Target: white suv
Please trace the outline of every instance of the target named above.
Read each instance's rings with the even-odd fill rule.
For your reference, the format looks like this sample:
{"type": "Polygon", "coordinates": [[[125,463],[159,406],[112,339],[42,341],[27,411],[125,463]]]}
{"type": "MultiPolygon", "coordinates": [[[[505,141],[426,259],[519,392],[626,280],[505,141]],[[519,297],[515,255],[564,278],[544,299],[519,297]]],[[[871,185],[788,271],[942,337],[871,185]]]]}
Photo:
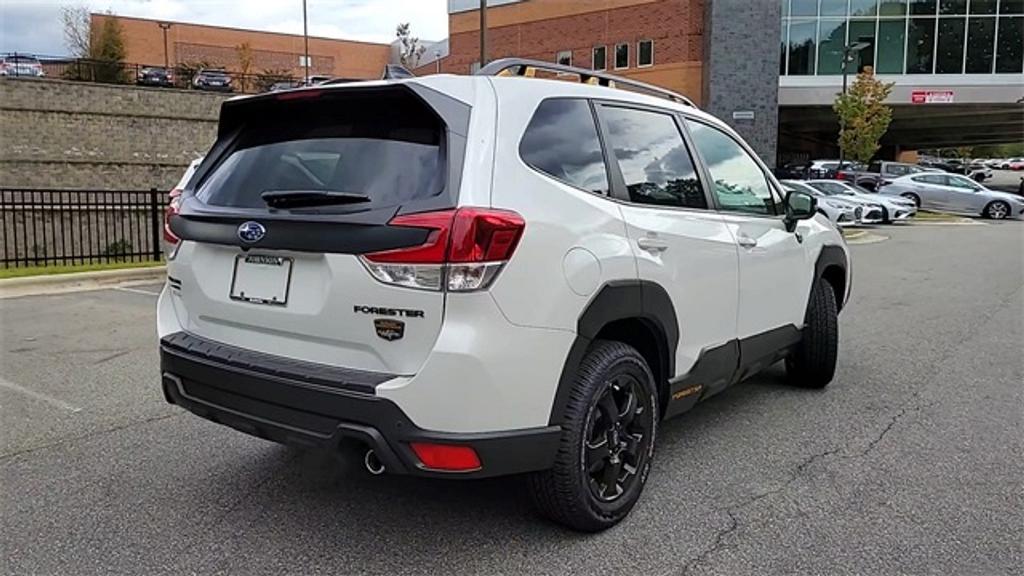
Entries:
{"type": "Polygon", "coordinates": [[[234,99],[223,104],[217,141],[184,191],[169,227],[177,237],[158,311],[163,389],[168,400],[213,421],[274,441],[333,450],[355,443],[370,471],[466,479],[525,472],[539,508],[546,516],[579,530],[599,531],[620,521],[637,501],[650,470],[658,423],[783,359],[796,384],[823,388],[833,377],[837,352],[837,316],[850,290],[849,256],[839,233],[816,211],[813,197],[796,191],[783,198],[780,185],[749,147],[725,124],[662,89],[583,70],[516,59],[492,63],[477,74],[327,85],[234,99]],[[579,74],[587,83],[513,77],[542,70],[579,74]]]}

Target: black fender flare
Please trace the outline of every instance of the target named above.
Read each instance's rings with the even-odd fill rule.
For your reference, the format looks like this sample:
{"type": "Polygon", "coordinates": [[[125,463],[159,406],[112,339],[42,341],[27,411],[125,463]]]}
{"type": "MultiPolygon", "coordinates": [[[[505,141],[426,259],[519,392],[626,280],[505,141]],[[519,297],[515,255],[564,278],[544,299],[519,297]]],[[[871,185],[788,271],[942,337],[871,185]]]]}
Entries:
{"type": "Polygon", "coordinates": [[[824,277],[827,270],[831,267],[837,267],[843,271],[843,286],[832,286],[837,290],[842,290],[837,295],[836,300],[840,310],[845,307],[851,290],[852,278],[852,273],[846,253],[842,247],[835,245],[824,245],[821,250],[815,262],[815,272],[812,284],[809,288],[807,301],[810,301],[810,291],[814,289],[814,284],[824,277]]]}
{"type": "Polygon", "coordinates": [[[679,326],[672,300],[665,289],[657,283],[641,280],[620,280],[606,283],[597,291],[580,316],[577,323],[577,335],[567,355],[553,400],[549,421],[549,426],[561,424],[579,366],[591,344],[603,328],[612,322],[629,319],[640,319],[651,327],[659,342],[659,366],[655,367],[664,377],[665,382],[657,382],[659,388],[675,375],[675,357],[679,336],[679,326]]]}

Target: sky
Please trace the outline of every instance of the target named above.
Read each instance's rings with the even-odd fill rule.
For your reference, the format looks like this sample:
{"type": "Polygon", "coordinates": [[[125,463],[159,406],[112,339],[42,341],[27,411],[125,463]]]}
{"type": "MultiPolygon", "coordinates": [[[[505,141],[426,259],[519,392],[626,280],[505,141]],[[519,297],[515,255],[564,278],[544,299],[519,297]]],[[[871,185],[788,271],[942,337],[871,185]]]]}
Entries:
{"type": "MultiPolygon", "coordinates": [[[[61,20],[61,6],[84,6],[95,12],[111,11],[119,15],[302,34],[302,0],[4,0],[0,0],[0,52],[25,52],[41,55],[64,56],[69,52],[64,44],[61,20]]],[[[395,27],[402,22],[409,22],[414,36],[427,41],[441,40],[447,36],[447,0],[307,0],[309,35],[390,43],[394,38],[395,27]]]]}

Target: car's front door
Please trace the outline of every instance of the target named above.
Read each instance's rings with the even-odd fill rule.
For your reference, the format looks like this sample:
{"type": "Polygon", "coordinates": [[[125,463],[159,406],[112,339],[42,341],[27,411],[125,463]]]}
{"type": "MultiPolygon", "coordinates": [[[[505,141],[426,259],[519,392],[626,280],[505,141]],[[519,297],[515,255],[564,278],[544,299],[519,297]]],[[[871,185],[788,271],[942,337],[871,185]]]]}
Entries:
{"type": "Polygon", "coordinates": [[[783,211],[781,199],[767,175],[766,170],[740,141],[723,130],[700,121],[687,119],[686,124],[691,138],[707,171],[708,181],[712,183],[713,197],[739,247],[740,281],[737,331],[740,342],[742,364],[753,371],[760,368],[778,348],[798,336],[797,329],[802,328],[812,279],[813,267],[802,241],[801,230],[788,231],[782,217],[783,211]]]}
{"type": "Polygon", "coordinates": [[[667,414],[677,413],[694,402],[704,390],[724,388],[730,381],[736,366],[738,347],[735,343],[739,276],[736,244],[721,215],[711,209],[695,163],[674,115],[656,110],[600,104],[598,110],[608,158],[614,196],[619,200],[636,260],[639,278],[660,285],[670,296],[678,322],[679,340],[675,355],[676,375],[689,374],[703,354],[714,355],[713,359],[703,358],[716,369],[702,372],[701,381],[680,383],[671,392],[667,414]],[[731,357],[732,364],[718,360],[731,357]]]}
{"type": "Polygon", "coordinates": [[[948,209],[955,212],[980,214],[984,206],[984,198],[978,193],[984,188],[972,180],[963,176],[955,175],[947,175],[948,185],[947,191],[948,205],[948,209]]]}

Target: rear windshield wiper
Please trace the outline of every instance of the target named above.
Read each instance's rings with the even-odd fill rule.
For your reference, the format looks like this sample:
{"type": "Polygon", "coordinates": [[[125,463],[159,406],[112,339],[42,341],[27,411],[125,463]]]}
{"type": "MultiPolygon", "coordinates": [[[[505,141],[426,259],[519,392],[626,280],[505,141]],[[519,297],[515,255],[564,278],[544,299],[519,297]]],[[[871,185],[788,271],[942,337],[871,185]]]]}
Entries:
{"type": "Polygon", "coordinates": [[[371,198],[362,194],[338,191],[316,190],[282,190],[278,191],[266,191],[261,194],[262,200],[269,206],[275,208],[290,208],[337,205],[352,204],[370,202],[371,198]]]}

